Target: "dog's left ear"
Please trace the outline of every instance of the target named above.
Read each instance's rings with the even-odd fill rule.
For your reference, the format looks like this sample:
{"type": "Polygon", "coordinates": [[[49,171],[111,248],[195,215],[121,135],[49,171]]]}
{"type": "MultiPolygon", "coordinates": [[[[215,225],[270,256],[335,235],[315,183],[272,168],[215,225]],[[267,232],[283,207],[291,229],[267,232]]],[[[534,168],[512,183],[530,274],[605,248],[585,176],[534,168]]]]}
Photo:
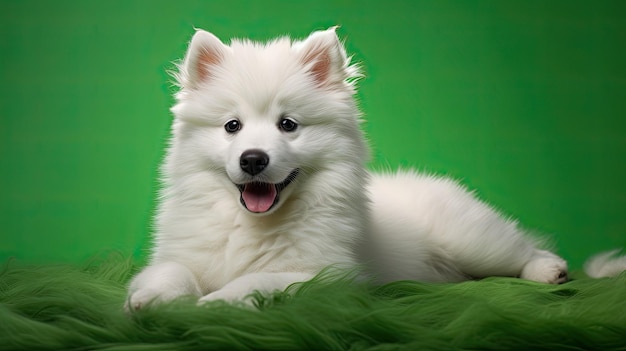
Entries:
{"type": "Polygon", "coordinates": [[[336,34],[337,27],[331,27],[329,30],[313,32],[308,38],[301,42],[294,44],[294,48],[299,52],[302,62],[318,86],[323,87],[333,87],[345,83],[348,78],[356,78],[358,75],[356,68],[349,65],[350,60],[346,55],[345,49],[339,40],[336,34]]]}

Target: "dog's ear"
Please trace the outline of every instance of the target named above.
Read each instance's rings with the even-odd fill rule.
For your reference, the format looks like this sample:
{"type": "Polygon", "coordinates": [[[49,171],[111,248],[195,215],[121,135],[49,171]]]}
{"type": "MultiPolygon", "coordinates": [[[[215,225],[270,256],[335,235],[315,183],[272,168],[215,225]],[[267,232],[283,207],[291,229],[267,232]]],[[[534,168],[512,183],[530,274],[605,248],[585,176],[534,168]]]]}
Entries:
{"type": "Polygon", "coordinates": [[[313,32],[308,38],[301,42],[293,44],[299,52],[301,60],[319,87],[332,87],[344,83],[347,79],[356,77],[358,74],[355,67],[349,65],[350,60],[346,55],[345,49],[339,40],[336,34],[337,27],[333,27],[327,30],[313,32]]]}
{"type": "Polygon", "coordinates": [[[184,88],[194,89],[201,83],[211,78],[214,72],[227,53],[229,47],[225,45],[213,34],[203,30],[198,29],[192,38],[187,51],[185,58],[179,67],[179,71],[176,75],[179,84],[184,88]]]}

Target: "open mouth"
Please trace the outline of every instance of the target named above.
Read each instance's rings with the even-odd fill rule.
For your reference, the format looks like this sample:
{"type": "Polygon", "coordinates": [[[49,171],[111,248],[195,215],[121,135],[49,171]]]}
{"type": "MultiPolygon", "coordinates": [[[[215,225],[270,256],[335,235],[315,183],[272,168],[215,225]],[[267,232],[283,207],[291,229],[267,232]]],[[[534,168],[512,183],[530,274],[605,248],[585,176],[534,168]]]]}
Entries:
{"type": "Polygon", "coordinates": [[[300,169],[295,169],[280,183],[251,182],[244,184],[236,184],[241,194],[240,199],[243,206],[249,211],[255,213],[264,213],[270,210],[279,200],[280,193],[296,178],[299,173],[300,169]]]}

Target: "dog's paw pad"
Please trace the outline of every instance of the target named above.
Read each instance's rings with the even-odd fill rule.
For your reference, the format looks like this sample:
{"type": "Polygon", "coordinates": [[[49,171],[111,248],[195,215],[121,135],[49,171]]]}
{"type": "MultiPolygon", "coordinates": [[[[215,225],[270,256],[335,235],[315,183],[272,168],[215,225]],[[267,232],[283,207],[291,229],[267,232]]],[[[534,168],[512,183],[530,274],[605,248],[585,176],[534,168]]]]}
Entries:
{"type": "Polygon", "coordinates": [[[147,306],[151,301],[155,299],[158,295],[150,291],[142,291],[140,290],[128,296],[126,301],[124,305],[124,309],[126,313],[130,313],[138,311],[147,306]]]}
{"type": "Polygon", "coordinates": [[[563,271],[558,275],[556,283],[560,284],[568,281],[568,275],[567,271],[563,271]]]}
{"type": "Polygon", "coordinates": [[[131,313],[141,310],[144,305],[142,302],[131,302],[129,299],[124,305],[124,310],[125,312],[130,314],[131,313]]]}
{"type": "Polygon", "coordinates": [[[524,267],[521,274],[521,278],[538,282],[553,284],[560,284],[568,281],[567,265],[565,261],[557,257],[541,257],[529,261],[524,267]]]}

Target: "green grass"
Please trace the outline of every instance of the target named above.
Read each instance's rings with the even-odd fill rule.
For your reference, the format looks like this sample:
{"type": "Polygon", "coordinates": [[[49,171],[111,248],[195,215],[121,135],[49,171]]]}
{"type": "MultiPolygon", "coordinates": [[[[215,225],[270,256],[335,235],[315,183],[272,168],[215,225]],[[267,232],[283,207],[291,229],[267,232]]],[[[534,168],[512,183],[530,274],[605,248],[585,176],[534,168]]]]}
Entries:
{"type": "Polygon", "coordinates": [[[81,267],[73,265],[48,265],[26,266],[9,260],[0,271],[0,350],[222,350],[226,349],[321,350],[513,349],[626,350],[626,273],[616,278],[595,280],[584,277],[559,286],[546,285],[510,278],[493,278],[456,284],[430,284],[406,281],[377,286],[354,281],[350,276],[324,273],[312,281],[269,296],[255,295],[258,308],[252,309],[218,302],[198,307],[193,300],[186,299],[140,311],[130,316],[124,313],[125,285],[137,268],[128,257],[113,255],[89,262],[81,267]]]}

